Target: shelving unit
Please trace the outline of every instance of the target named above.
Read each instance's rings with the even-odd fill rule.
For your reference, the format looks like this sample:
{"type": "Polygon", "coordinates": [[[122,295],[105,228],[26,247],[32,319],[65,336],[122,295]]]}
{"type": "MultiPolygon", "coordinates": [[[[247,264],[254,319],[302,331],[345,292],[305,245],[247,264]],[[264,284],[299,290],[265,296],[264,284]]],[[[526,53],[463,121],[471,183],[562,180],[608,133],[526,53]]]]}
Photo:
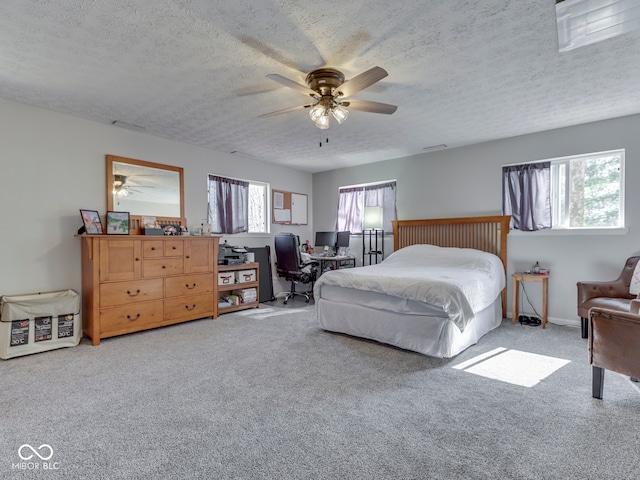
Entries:
{"type": "Polygon", "coordinates": [[[256,301],[227,307],[218,307],[218,314],[221,314],[233,312],[250,308],[255,308],[259,306],[259,263],[253,262],[234,265],[218,265],[217,268],[218,273],[225,272],[234,272],[246,270],[255,270],[255,281],[226,284],[217,284],[218,298],[222,298],[225,294],[234,290],[249,288],[256,288],[256,301]]]}

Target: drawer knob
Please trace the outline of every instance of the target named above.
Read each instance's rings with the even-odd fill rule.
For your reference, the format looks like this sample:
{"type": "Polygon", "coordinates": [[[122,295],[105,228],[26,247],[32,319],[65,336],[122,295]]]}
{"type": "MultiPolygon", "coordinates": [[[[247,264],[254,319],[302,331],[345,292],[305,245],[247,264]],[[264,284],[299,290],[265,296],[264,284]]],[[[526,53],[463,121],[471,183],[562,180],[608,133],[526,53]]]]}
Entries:
{"type": "Polygon", "coordinates": [[[151,250],[154,251],[156,250],[156,247],[151,247],[151,250]]]}
{"type": "Polygon", "coordinates": [[[194,289],[196,287],[196,283],[195,282],[191,285],[187,284],[185,284],[186,288],[190,289],[194,289]]]}
{"type": "Polygon", "coordinates": [[[178,248],[175,246],[173,246],[172,249],[175,250],[178,248]]]}
{"type": "Polygon", "coordinates": [[[136,256],[135,261],[140,261],[140,259],[141,258],[137,257],[136,256]]]}
{"type": "Polygon", "coordinates": [[[196,308],[196,304],[194,304],[190,307],[189,305],[185,305],[185,308],[190,311],[194,310],[196,308]]]}
{"type": "Polygon", "coordinates": [[[165,269],[167,268],[166,265],[162,265],[162,268],[165,269]]]}
{"type": "Polygon", "coordinates": [[[185,256],[187,257],[185,258],[190,259],[190,256],[188,255],[185,256]]]}
{"type": "Polygon", "coordinates": [[[131,320],[135,320],[139,319],[141,315],[139,314],[141,313],[136,313],[138,314],[134,317],[130,316],[132,315],[127,315],[127,319],[131,320]]]}
{"type": "Polygon", "coordinates": [[[140,289],[137,289],[135,293],[131,293],[131,291],[129,290],[127,290],[127,294],[132,297],[134,297],[141,293],[140,289]]]}

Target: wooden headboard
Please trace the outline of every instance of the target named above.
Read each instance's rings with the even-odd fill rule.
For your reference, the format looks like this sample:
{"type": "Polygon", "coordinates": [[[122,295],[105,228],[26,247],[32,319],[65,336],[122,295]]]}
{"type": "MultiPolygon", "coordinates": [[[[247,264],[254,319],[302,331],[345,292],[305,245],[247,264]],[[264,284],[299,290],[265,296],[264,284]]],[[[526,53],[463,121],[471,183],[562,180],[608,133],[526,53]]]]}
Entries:
{"type": "MultiPolygon", "coordinates": [[[[491,216],[413,220],[401,220],[393,221],[394,251],[407,246],[417,244],[429,244],[444,247],[472,248],[494,254],[501,259],[506,277],[507,265],[507,236],[509,232],[510,216],[491,216]]],[[[502,312],[504,318],[506,314],[506,286],[502,293],[502,312]]]]}
{"type": "MultiPolygon", "coordinates": [[[[137,215],[130,215],[130,235],[141,235],[143,232],[143,216],[137,215]]],[[[174,217],[154,217],[158,225],[162,227],[165,225],[172,225],[187,226],[186,218],[174,217]]]]}

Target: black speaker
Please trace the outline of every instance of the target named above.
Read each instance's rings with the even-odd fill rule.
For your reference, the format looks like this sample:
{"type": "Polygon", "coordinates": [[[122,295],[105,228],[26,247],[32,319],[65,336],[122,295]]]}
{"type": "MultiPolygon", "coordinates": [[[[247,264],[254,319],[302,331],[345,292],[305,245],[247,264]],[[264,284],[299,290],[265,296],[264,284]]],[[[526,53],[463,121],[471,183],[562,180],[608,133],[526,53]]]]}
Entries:
{"type": "Polygon", "coordinates": [[[259,302],[275,301],[272,277],[272,269],[270,249],[269,245],[264,247],[245,247],[248,252],[254,252],[255,260],[259,265],[259,302]]]}

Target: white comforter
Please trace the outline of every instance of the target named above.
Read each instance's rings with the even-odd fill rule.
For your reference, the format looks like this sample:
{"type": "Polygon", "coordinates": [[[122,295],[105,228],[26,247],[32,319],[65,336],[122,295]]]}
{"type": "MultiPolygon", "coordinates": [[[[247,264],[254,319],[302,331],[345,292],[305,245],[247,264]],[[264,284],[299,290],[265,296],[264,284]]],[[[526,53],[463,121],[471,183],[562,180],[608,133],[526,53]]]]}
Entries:
{"type": "Polygon", "coordinates": [[[474,317],[474,312],[478,312],[492,304],[505,286],[504,268],[500,259],[492,254],[473,249],[447,248],[430,245],[413,245],[394,252],[377,265],[331,271],[323,274],[314,285],[315,298],[320,298],[323,284],[372,291],[407,299],[425,302],[442,308],[462,332],[466,326],[474,317]]]}

